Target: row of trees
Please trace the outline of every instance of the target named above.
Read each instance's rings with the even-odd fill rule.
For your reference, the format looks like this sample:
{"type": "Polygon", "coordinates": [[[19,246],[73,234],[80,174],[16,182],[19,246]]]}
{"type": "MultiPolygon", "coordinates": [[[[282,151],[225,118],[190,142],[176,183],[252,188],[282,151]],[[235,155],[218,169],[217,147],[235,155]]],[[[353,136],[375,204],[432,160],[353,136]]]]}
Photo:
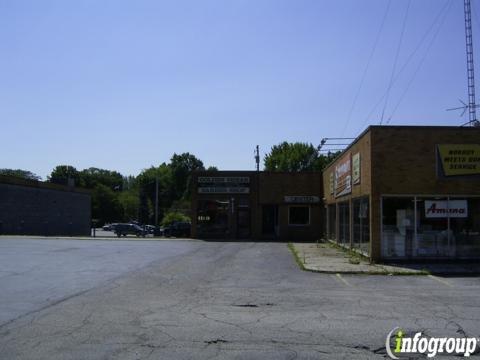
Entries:
{"type": "MultiPolygon", "coordinates": [[[[60,184],[67,184],[72,178],[77,186],[92,190],[92,218],[96,219],[99,224],[113,222],[137,220],[142,223],[155,223],[155,207],[158,182],[158,217],[161,221],[167,213],[172,213],[165,220],[171,221],[189,214],[189,183],[192,172],[205,169],[202,161],[189,153],[173,154],[169,163],[163,163],[156,167],[145,169],[137,176],[122,176],[119,172],[95,168],[86,169],[79,171],[72,166],[61,165],[56,167],[48,177],[49,182],[60,184]]],[[[209,170],[216,170],[212,166],[209,170]]]]}
{"type": "MultiPolygon", "coordinates": [[[[92,190],[92,218],[97,220],[99,225],[104,223],[137,220],[142,223],[155,223],[155,207],[157,186],[158,182],[158,219],[166,223],[176,220],[185,220],[190,211],[190,187],[191,175],[193,171],[203,170],[216,171],[215,167],[205,168],[202,161],[190,153],[173,154],[169,163],[163,163],[156,167],[145,169],[136,176],[124,176],[116,171],[94,168],[79,170],[69,165],[60,165],[54,168],[46,181],[53,183],[67,185],[72,182],[77,186],[92,190]]],[[[321,171],[337,154],[322,155],[319,150],[311,144],[305,143],[290,143],[284,142],[272,147],[271,151],[264,157],[264,169],[268,171],[285,171],[289,172],[308,171],[321,171]]],[[[28,171],[7,169],[0,169],[0,174],[19,177],[30,180],[39,180],[40,177],[28,171]]]]}

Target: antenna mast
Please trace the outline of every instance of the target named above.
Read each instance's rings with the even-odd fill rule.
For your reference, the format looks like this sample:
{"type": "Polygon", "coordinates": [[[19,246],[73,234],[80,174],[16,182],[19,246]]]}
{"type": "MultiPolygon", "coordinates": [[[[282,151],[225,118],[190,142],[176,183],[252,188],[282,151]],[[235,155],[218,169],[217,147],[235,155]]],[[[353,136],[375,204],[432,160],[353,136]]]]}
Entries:
{"type": "Polygon", "coordinates": [[[474,126],[478,125],[476,117],[475,90],[474,69],[473,46],[472,28],[471,13],[471,4],[470,0],[464,0],[465,31],[466,43],[467,69],[468,91],[468,99],[469,121],[467,124],[474,126]]]}

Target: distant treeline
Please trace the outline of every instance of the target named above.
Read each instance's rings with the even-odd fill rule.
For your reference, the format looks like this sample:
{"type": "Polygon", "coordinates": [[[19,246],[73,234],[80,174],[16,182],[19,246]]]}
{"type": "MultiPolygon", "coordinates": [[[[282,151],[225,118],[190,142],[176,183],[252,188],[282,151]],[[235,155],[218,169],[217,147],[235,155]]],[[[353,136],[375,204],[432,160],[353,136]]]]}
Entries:
{"type": "MultiPolygon", "coordinates": [[[[155,206],[156,184],[158,180],[158,215],[159,221],[164,223],[173,221],[177,219],[185,220],[190,214],[190,181],[192,172],[200,170],[217,171],[217,168],[213,166],[206,168],[201,160],[189,153],[173,154],[169,162],[146,169],[136,176],[124,176],[119,172],[91,167],[87,169],[79,170],[69,165],[62,165],[56,166],[47,178],[48,182],[65,185],[73,182],[76,186],[92,190],[92,217],[100,227],[103,223],[138,221],[143,224],[153,224],[155,220],[155,206]]],[[[338,153],[323,155],[312,144],[283,142],[272,147],[271,151],[264,157],[264,171],[321,171],[338,153]]],[[[39,176],[27,170],[0,169],[0,174],[31,180],[41,180],[39,176]]]]}

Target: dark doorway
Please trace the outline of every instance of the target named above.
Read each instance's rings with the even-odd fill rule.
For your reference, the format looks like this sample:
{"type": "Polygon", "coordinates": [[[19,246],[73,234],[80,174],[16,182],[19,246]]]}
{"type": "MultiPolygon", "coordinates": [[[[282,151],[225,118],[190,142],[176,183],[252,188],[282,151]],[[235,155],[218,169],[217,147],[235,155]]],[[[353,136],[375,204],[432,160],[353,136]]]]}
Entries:
{"type": "Polygon", "coordinates": [[[246,239],[250,238],[251,234],[250,233],[250,211],[248,208],[246,209],[239,208],[237,212],[237,238],[240,239],[246,239]]]}
{"type": "Polygon", "coordinates": [[[262,234],[266,237],[273,238],[277,237],[278,233],[278,205],[262,205],[262,234]]]}

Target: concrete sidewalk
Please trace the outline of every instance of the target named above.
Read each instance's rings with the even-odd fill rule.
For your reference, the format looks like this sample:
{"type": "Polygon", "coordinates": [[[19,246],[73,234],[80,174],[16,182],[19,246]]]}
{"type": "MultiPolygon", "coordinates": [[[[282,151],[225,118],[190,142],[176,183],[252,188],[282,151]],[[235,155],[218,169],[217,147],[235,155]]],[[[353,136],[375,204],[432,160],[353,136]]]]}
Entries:
{"type": "Polygon", "coordinates": [[[480,276],[480,263],[476,262],[436,262],[388,264],[371,264],[363,257],[351,252],[341,249],[330,243],[324,243],[293,243],[289,245],[295,256],[298,264],[305,270],[324,273],[365,274],[394,275],[424,275],[465,276],[480,276]]]}
{"type": "Polygon", "coordinates": [[[293,247],[297,262],[305,270],[324,273],[363,274],[394,275],[425,275],[430,273],[421,268],[413,268],[402,266],[396,266],[377,264],[370,264],[366,259],[336,248],[332,244],[326,243],[292,243],[291,249],[293,247]]]}

